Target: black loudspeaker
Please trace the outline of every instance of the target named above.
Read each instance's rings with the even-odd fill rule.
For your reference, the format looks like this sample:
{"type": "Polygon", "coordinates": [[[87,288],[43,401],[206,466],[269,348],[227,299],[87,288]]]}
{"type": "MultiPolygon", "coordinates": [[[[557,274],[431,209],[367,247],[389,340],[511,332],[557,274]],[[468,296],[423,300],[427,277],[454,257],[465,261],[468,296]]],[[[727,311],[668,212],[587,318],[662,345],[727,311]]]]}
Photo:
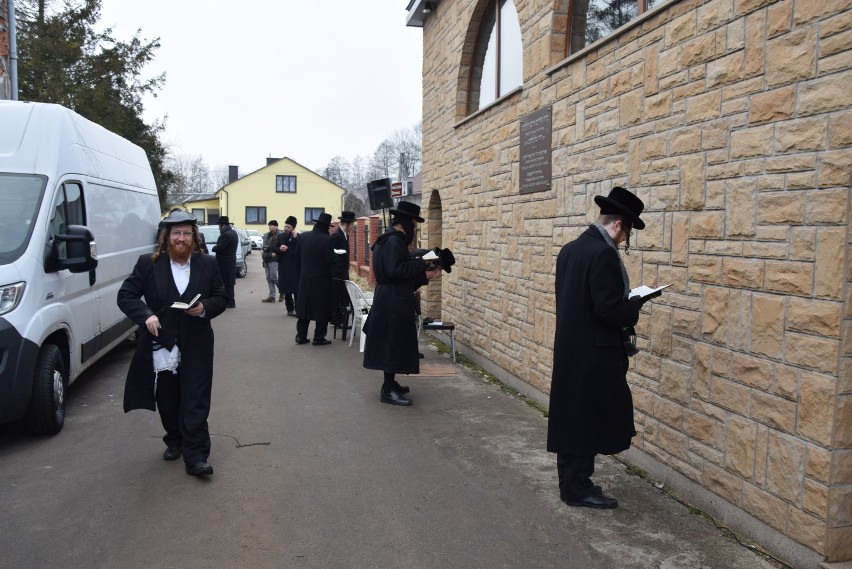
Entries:
{"type": "Polygon", "coordinates": [[[370,209],[375,211],[392,207],[391,192],[391,181],[388,177],[384,179],[374,180],[367,184],[367,188],[370,206],[370,209]]]}

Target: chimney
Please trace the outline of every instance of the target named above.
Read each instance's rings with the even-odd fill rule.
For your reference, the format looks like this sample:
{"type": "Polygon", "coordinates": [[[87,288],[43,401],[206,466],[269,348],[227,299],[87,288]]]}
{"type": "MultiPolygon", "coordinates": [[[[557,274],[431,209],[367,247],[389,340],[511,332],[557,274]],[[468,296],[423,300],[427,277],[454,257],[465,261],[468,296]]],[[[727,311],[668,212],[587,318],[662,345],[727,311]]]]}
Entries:
{"type": "Polygon", "coordinates": [[[267,163],[265,164],[268,166],[280,160],[280,158],[276,158],[268,157],[266,159],[267,163]]]}
{"type": "Polygon", "coordinates": [[[239,179],[238,170],[238,166],[230,165],[228,168],[228,183],[234,182],[239,179]]]}

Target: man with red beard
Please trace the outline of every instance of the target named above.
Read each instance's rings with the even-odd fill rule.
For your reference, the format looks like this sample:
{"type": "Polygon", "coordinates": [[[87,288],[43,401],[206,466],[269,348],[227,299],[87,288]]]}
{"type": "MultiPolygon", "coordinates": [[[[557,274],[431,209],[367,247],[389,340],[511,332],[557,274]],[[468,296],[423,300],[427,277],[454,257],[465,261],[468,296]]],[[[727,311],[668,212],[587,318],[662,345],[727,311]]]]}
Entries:
{"type": "Polygon", "coordinates": [[[200,241],[195,217],[184,211],[172,211],[163,222],[166,228],[159,235],[156,253],[140,256],[131,275],[122,284],[117,297],[119,308],[139,326],[136,349],[126,378],[124,405],[125,412],[135,409],[158,410],[166,433],[163,439],[167,447],[163,455],[164,460],[173,461],[183,455],[187,473],[196,476],[210,476],[214,471],[207,461],[211,445],[207,422],[209,416],[212,384],[214,336],[210,320],[223,312],[227,302],[222,279],[215,258],[196,252],[200,241]],[[185,306],[174,307],[175,302],[185,306]]]}

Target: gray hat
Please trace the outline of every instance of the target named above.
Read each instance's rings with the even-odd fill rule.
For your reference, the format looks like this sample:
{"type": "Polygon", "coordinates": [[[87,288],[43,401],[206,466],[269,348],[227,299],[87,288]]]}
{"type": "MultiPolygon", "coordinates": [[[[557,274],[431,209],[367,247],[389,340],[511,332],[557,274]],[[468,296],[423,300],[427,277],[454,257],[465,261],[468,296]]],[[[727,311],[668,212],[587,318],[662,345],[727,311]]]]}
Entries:
{"type": "Polygon", "coordinates": [[[165,226],[192,224],[195,225],[197,222],[197,218],[192,214],[183,210],[172,210],[161,223],[165,226]]]}

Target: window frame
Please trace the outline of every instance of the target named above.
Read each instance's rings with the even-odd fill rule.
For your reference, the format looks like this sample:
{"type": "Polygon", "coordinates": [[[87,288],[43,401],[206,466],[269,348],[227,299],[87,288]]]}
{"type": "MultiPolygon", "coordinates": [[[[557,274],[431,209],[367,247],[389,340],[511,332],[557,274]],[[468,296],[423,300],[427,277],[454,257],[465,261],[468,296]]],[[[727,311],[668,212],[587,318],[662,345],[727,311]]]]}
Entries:
{"type": "MultiPolygon", "coordinates": [[[[523,88],[523,39],[521,30],[521,51],[520,55],[521,69],[521,79],[518,85],[508,88],[505,92],[501,92],[501,73],[503,53],[502,46],[502,31],[503,21],[500,0],[488,0],[479,20],[473,44],[473,58],[470,63],[470,71],[467,75],[465,116],[469,117],[498,102],[517,91],[523,88]],[[481,86],[477,86],[478,90],[477,108],[472,110],[472,96],[474,92],[473,82],[475,78],[481,82],[482,74],[477,58],[477,53],[480,46],[484,41],[486,51],[483,55],[482,67],[484,67],[487,53],[487,45],[491,37],[483,38],[484,25],[488,20],[487,15],[490,9],[494,11],[495,54],[494,67],[494,99],[482,105],[481,98],[481,86]]],[[[513,5],[517,14],[517,5],[514,0],[510,0],[513,5]]],[[[517,24],[520,28],[520,20],[517,24]]]]}
{"type": "Polygon", "coordinates": [[[325,207],[304,207],[304,225],[313,225],[316,219],[321,213],[325,213],[325,207]],[[312,215],[309,219],[309,212],[314,213],[318,211],[317,215],[312,215]]]}
{"type": "MultiPolygon", "coordinates": [[[[290,193],[294,194],[297,193],[297,175],[276,175],[275,182],[275,189],[276,193],[290,193]],[[283,181],[285,179],[292,179],[292,189],[280,189],[279,181],[283,181]]],[[[287,186],[291,186],[288,183],[287,186]]]]}
{"type": "Polygon", "coordinates": [[[267,206],[245,206],[245,215],[246,225],[260,225],[262,226],[267,224],[267,206]],[[249,214],[250,210],[255,210],[257,221],[250,221],[249,214]],[[262,213],[262,220],[261,217],[261,211],[262,213]]]}
{"type": "MultiPolygon", "coordinates": [[[[648,6],[649,0],[636,0],[637,11],[636,16],[623,24],[618,28],[612,30],[607,34],[602,36],[596,40],[576,49],[573,49],[574,37],[573,28],[577,4],[576,0],[569,0],[568,5],[568,19],[565,33],[564,50],[564,58],[569,58],[577,54],[582,52],[591,46],[607,40],[620,33],[624,28],[633,24],[652,10],[669,3],[669,0],[657,0],[657,4],[649,8],[648,6]]],[[[589,5],[595,0],[588,0],[589,5]]],[[[585,27],[582,34],[585,38],[585,27]]]]}

